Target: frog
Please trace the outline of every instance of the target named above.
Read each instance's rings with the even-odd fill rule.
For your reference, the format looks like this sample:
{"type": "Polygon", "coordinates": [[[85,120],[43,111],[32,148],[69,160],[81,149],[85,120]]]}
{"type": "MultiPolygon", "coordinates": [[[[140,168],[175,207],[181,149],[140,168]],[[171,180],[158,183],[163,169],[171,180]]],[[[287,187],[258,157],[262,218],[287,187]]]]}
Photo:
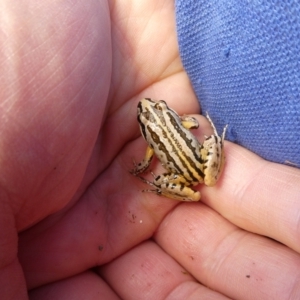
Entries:
{"type": "Polygon", "coordinates": [[[188,115],[179,116],[174,110],[170,108],[164,100],[155,101],[150,98],[144,98],[138,102],[137,111],[137,118],[142,136],[148,144],[144,159],[138,164],[134,164],[134,169],[130,171],[133,175],[138,177],[145,183],[154,188],[152,189],[146,189],[142,192],[150,192],[173,199],[183,201],[199,201],[201,197],[201,193],[191,188],[194,186],[203,183],[208,186],[214,186],[217,182],[223,170],[225,162],[224,143],[227,125],[224,128],[221,136],[219,136],[215,127],[207,112],[206,116],[213,129],[213,134],[207,137],[206,135],[202,145],[192,133],[190,129],[197,129],[199,126],[197,119],[188,115]],[[157,176],[152,171],[151,173],[154,178],[152,182],[139,175],[147,171],[155,155],[167,172],[157,176]]]}

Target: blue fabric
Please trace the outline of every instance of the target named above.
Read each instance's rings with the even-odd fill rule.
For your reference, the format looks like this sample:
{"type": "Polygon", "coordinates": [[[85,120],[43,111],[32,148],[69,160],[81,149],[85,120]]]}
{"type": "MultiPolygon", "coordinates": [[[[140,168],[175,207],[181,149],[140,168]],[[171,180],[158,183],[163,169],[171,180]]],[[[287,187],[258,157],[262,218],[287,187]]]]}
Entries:
{"type": "Polygon", "coordinates": [[[221,0],[176,0],[177,31],[181,58],[201,105],[203,113],[208,112],[220,132],[226,124],[230,124],[226,139],[238,143],[268,160],[281,163],[288,161],[300,166],[300,1],[292,0],[265,1],[221,0]]]}

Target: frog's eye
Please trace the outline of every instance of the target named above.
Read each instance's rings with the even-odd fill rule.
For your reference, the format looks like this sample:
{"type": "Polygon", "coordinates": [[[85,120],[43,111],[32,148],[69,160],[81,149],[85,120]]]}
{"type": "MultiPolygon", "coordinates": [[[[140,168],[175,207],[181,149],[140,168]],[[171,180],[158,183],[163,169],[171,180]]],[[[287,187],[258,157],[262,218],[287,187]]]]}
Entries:
{"type": "Polygon", "coordinates": [[[154,106],[155,109],[161,111],[165,110],[169,110],[170,109],[167,104],[164,100],[159,100],[154,106]]]}
{"type": "Polygon", "coordinates": [[[156,103],[154,107],[156,110],[162,111],[163,109],[160,103],[156,103]]]}

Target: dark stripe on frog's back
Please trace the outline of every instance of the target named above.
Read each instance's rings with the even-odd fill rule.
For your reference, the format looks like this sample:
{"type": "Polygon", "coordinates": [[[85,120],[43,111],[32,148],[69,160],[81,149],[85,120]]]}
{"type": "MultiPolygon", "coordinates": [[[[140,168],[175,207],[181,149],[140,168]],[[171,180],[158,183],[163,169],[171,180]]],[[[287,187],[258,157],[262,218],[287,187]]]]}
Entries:
{"type": "MultiPolygon", "coordinates": [[[[172,150],[171,152],[175,154],[181,164],[180,168],[173,158],[169,153],[170,150],[168,150],[165,147],[163,151],[166,157],[166,161],[172,163],[177,172],[184,175],[181,171],[186,170],[187,174],[184,176],[189,176],[190,180],[186,179],[190,182],[197,182],[201,179],[203,179],[203,172],[197,168],[193,161],[189,156],[185,158],[191,167],[187,166],[185,161],[181,159],[181,157],[177,155],[177,149],[182,149],[182,144],[176,138],[172,131],[168,130],[170,128],[175,128],[177,132],[182,139],[182,134],[184,134],[181,129],[182,127],[181,120],[174,111],[175,117],[171,113],[167,113],[170,118],[162,121],[156,123],[159,124],[163,123],[166,126],[156,126],[161,132],[162,137],[166,139],[168,144],[171,146],[172,150]],[[195,177],[191,169],[192,168],[199,178],[195,177]],[[167,124],[165,124],[166,120],[167,124]]],[[[156,117],[160,119],[159,117],[163,115],[159,112],[155,111],[156,117]]],[[[184,135],[185,139],[184,141],[188,138],[184,135]]],[[[191,147],[189,148],[193,150],[195,148],[191,147]]],[[[166,165],[165,167],[170,170],[166,165]]],[[[152,135],[154,133],[152,129],[152,135]]],[[[161,151],[161,147],[159,150],[161,151]]],[[[158,157],[160,160],[162,159],[158,157]]]]}
{"type": "MultiPolygon", "coordinates": [[[[195,177],[193,173],[183,160],[177,154],[177,149],[182,149],[182,145],[177,140],[173,133],[169,129],[169,124],[166,124],[166,120],[163,113],[159,110],[153,110],[155,115],[159,120],[155,123],[159,124],[163,124],[164,126],[157,125],[156,128],[161,130],[162,138],[167,140],[168,144],[172,147],[172,153],[176,154],[176,156],[180,161],[183,168],[179,166],[170,154],[166,148],[163,142],[160,142],[159,150],[163,152],[166,157],[166,161],[173,164],[175,170],[180,174],[182,174],[182,170],[185,169],[191,179],[190,178],[189,182],[197,182],[200,180],[195,177]],[[175,145],[173,144],[175,140],[175,145]]],[[[176,125],[177,131],[182,127],[180,118],[178,116],[174,111],[170,109],[174,114],[177,118],[178,123],[174,117],[170,114],[169,118],[172,116],[173,123],[171,122],[172,127],[176,125]]],[[[156,138],[161,141],[160,137],[150,126],[146,127],[151,134],[152,139],[156,138]]],[[[186,159],[198,175],[199,177],[199,172],[195,165],[189,157],[186,157],[186,159]]],[[[165,168],[170,170],[166,164],[165,168]]],[[[204,177],[201,176],[202,172],[200,175],[202,179],[204,177]]],[[[161,159],[159,156],[158,158],[160,161],[161,159]]],[[[166,103],[164,102],[166,106],[167,107],[166,103]]]]}
{"type": "Polygon", "coordinates": [[[175,173],[182,174],[182,170],[183,168],[187,171],[188,175],[191,179],[185,178],[187,182],[191,183],[193,182],[197,182],[198,180],[189,169],[186,165],[184,161],[181,160],[179,156],[176,155],[180,162],[183,167],[179,166],[170,153],[177,153],[176,152],[176,148],[174,145],[167,132],[164,130],[165,128],[161,126],[158,126],[155,128],[162,132],[159,134],[155,131],[149,126],[147,126],[147,131],[151,134],[151,138],[155,143],[155,145],[151,145],[155,152],[155,148],[156,146],[161,154],[163,153],[165,157],[164,159],[161,157],[156,153],[157,158],[163,163],[163,160],[170,163],[174,167],[170,168],[170,164],[164,163],[164,167],[168,170],[172,172],[177,172],[175,173]],[[165,147],[165,143],[162,139],[166,139],[169,145],[171,146],[172,150],[171,152],[165,147]]]}
{"type": "MultiPolygon", "coordinates": [[[[194,159],[197,160],[197,157],[193,154],[195,154],[195,149],[198,146],[199,151],[201,147],[196,138],[195,139],[197,145],[192,146],[192,140],[191,140],[187,137],[186,132],[190,133],[189,129],[184,128],[182,124],[180,118],[176,119],[172,116],[173,115],[168,113],[169,118],[171,125],[176,131],[181,138],[182,142],[183,140],[188,149],[190,149],[191,153],[194,155],[194,159]]],[[[200,155],[197,156],[200,157],[200,155]]],[[[201,160],[200,162],[202,162],[201,160]]]]}
{"type": "MultiPolygon", "coordinates": [[[[160,152],[163,152],[166,158],[166,161],[171,162],[176,170],[181,170],[181,169],[177,164],[173,158],[169,153],[164,144],[161,140],[160,136],[154,131],[152,129],[149,125],[147,128],[147,129],[150,134],[153,141],[154,141],[160,152]]],[[[152,147],[155,151],[155,145],[153,145],[150,143],[151,149],[152,147]]],[[[157,158],[161,161],[161,157],[159,157],[156,153],[157,158]]],[[[160,125],[160,128],[163,132],[163,129],[160,125]]],[[[174,146],[170,143],[172,146],[172,147],[174,146]]],[[[165,167],[167,167],[166,165],[165,167]]]]}
{"type": "MultiPolygon", "coordinates": [[[[192,159],[189,155],[185,156],[190,165],[195,171],[198,175],[199,177],[204,178],[204,175],[203,170],[199,169],[194,162],[194,161],[198,161],[201,165],[203,164],[203,160],[201,159],[200,150],[200,144],[193,146],[192,144],[192,140],[191,140],[187,137],[186,132],[189,132],[189,130],[184,128],[183,130],[182,126],[181,121],[179,117],[175,118],[171,113],[167,113],[171,125],[170,127],[175,129],[177,133],[180,137],[182,141],[177,141],[176,137],[174,136],[173,138],[177,144],[178,148],[182,148],[181,142],[184,142],[186,146],[190,151],[190,155],[194,156],[193,157],[192,159]],[[196,151],[199,151],[198,156],[196,156],[196,151]],[[198,149],[194,148],[198,146],[198,149]]],[[[197,139],[196,142],[198,143],[197,139]]]]}
{"type": "Polygon", "coordinates": [[[141,133],[144,139],[147,141],[146,132],[146,127],[144,123],[140,121],[140,115],[137,116],[139,117],[137,117],[140,128],[141,133]]]}

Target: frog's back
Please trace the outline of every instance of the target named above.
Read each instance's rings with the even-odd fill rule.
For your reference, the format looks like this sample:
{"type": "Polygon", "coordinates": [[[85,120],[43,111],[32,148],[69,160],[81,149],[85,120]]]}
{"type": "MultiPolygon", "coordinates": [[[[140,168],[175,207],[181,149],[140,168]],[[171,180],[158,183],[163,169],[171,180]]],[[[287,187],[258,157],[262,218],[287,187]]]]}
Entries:
{"type": "Polygon", "coordinates": [[[200,155],[201,145],[192,133],[182,125],[182,121],[175,111],[169,108],[165,102],[162,100],[158,102],[154,102],[144,115],[140,114],[140,118],[139,122],[141,126],[141,130],[150,147],[153,149],[157,157],[165,168],[173,173],[183,175],[192,184],[202,182],[203,178],[203,162],[200,155]]]}

